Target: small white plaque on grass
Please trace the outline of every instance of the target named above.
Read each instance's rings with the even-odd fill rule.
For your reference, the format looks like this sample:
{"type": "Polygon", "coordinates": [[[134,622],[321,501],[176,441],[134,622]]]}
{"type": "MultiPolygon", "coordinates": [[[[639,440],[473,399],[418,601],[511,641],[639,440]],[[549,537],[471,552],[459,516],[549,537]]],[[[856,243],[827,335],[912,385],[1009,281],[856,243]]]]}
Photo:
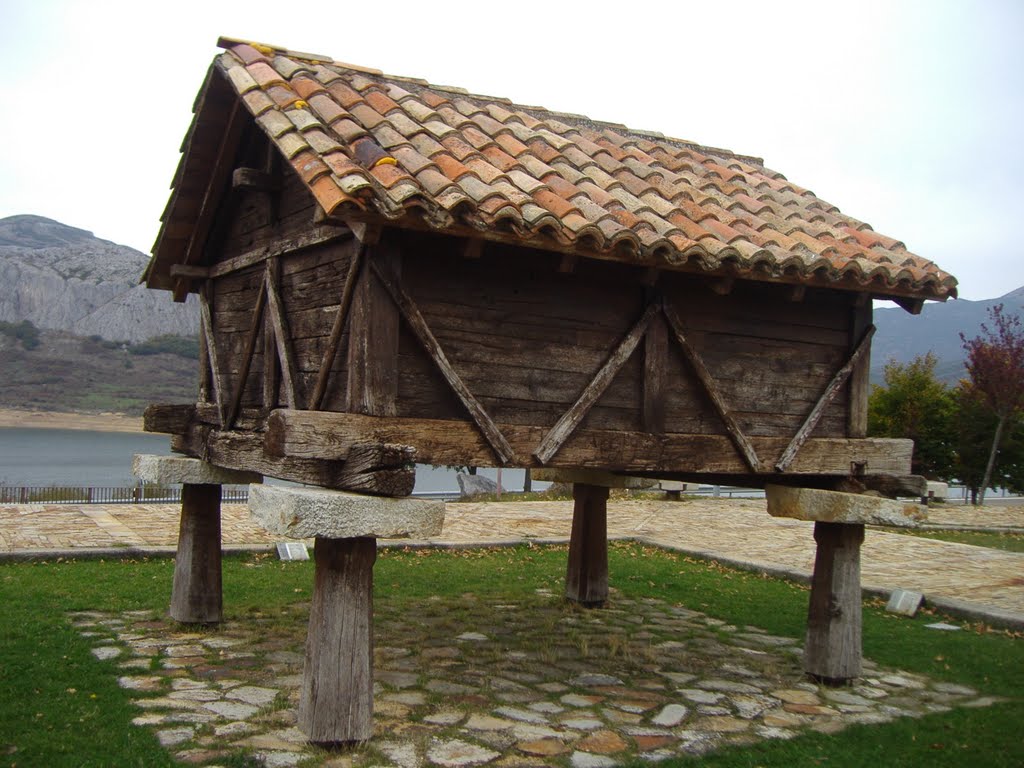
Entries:
{"type": "Polygon", "coordinates": [[[920,607],[923,601],[923,596],[921,593],[908,590],[896,589],[892,593],[886,607],[886,611],[910,617],[914,616],[920,607]]]}
{"type": "Polygon", "coordinates": [[[291,561],[310,560],[308,550],[305,544],[300,542],[283,542],[276,545],[280,560],[285,561],[291,561]]]}
{"type": "Polygon", "coordinates": [[[942,622],[925,625],[925,627],[931,629],[945,631],[960,631],[961,627],[942,622]]]}

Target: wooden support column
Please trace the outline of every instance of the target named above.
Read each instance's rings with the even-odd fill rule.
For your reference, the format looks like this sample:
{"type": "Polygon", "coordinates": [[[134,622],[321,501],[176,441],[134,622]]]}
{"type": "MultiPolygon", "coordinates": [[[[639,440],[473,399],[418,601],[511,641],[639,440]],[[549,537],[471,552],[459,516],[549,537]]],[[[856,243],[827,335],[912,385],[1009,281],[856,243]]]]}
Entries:
{"type": "Polygon", "coordinates": [[[817,549],[810,597],[804,655],[804,671],[829,684],[840,684],[861,675],[861,606],[860,549],[864,539],[864,524],[822,522],[815,522],[814,533],[817,549]]]}
{"type": "Polygon", "coordinates": [[[860,552],[866,524],[910,527],[918,525],[926,516],[927,507],[871,496],[814,489],[766,485],[767,512],[772,516],[814,521],[814,536],[817,546],[809,606],[804,655],[804,668],[807,673],[828,683],[839,684],[861,674],[861,607],[860,552]]]}
{"type": "MultiPolygon", "coordinates": [[[[138,454],[133,457],[133,474],[141,480],[159,485],[182,484],[182,503],[177,550],[169,614],[175,620],[186,623],[215,623],[222,621],[221,532],[221,492],[223,483],[236,484],[260,483],[263,479],[258,473],[230,470],[191,458],[138,454]]],[[[173,416],[165,411],[164,416],[173,416]]]]}
{"type": "Polygon", "coordinates": [[[374,497],[321,489],[274,486],[252,486],[249,501],[251,515],[273,534],[293,538],[314,538],[315,581],[307,636],[305,660],[298,712],[298,725],[312,743],[343,744],[364,741],[372,736],[373,689],[372,576],[378,537],[432,536],[441,533],[445,503],[420,499],[374,497]]]}
{"type": "Polygon", "coordinates": [[[573,483],[574,510],[566,577],[565,594],[567,599],[585,606],[600,606],[606,602],[608,595],[607,510],[609,491],[608,487],[579,483],[573,483]]]}
{"type": "Polygon", "coordinates": [[[305,666],[298,710],[299,727],[312,742],[322,744],[341,744],[369,740],[373,731],[373,700],[372,571],[376,556],[376,539],[372,537],[337,539],[317,537],[314,545],[315,581],[306,646],[305,666]]]}
{"type": "Polygon", "coordinates": [[[172,619],[185,623],[219,623],[222,619],[221,533],[221,484],[193,484],[185,483],[182,488],[182,502],[178,543],[169,613],[172,619]]]}

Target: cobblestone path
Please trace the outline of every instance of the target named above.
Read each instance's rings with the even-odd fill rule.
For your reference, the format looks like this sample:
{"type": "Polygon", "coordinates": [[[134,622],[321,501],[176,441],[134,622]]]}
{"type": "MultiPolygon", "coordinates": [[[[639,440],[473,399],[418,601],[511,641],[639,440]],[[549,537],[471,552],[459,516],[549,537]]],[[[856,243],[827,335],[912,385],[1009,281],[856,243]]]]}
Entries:
{"type": "Polygon", "coordinates": [[[154,729],[161,743],[185,763],[213,765],[238,750],[267,766],[292,766],[304,761],[333,768],[567,765],[571,768],[607,768],[637,757],[654,760],[767,739],[787,739],[809,729],[833,734],[853,723],[874,723],[996,702],[975,690],[865,663],[865,675],[852,688],[828,689],[808,682],[800,670],[800,643],[750,626],[733,626],[707,615],[655,599],[632,600],[613,594],[610,609],[584,611],[542,588],[534,597],[505,602],[473,595],[417,602],[416,612],[386,597],[377,601],[375,621],[375,734],[372,742],[346,754],[332,754],[307,745],[295,721],[308,607],[297,603],[288,619],[248,617],[214,630],[189,630],[147,612],[72,614],[73,624],[94,643],[93,654],[118,666],[119,682],[136,700],[140,712],[134,724],[154,729]]]}

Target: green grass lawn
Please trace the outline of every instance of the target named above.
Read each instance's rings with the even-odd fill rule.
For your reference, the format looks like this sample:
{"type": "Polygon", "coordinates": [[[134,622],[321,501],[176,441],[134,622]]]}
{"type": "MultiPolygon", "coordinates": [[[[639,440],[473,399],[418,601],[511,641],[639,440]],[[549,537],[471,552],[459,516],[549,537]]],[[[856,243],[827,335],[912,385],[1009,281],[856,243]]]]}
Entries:
{"type": "Polygon", "coordinates": [[[929,530],[916,531],[904,529],[893,529],[885,528],[886,532],[898,533],[920,537],[997,549],[1013,552],[1024,552],[1024,534],[1016,533],[1001,533],[981,531],[969,531],[929,530]]]}
{"type": "MultiPolygon", "coordinates": [[[[90,561],[0,565],[0,604],[4,605],[0,640],[0,766],[162,766],[175,764],[149,731],[129,724],[139,711],[116,683],[117,666],[92,658],[89,641],[69,625],[68,610],[166,609],[174,566],[170,560],[124,561],[90,561]]],[[[1021,724],[1024,720],[1024,637],[967,624],[962,632],[941,632],[924,628],[937,617],[926,613],[915,619],[896,618],[882,611],[880,604],[867,604],[864,613],[864,655],[881,664],[975,687],[983,693],[1013,698],[1012,702],[872,726],[854,726],[836,735],[808,734],[791,740],[730,749],[701,758],[702,766],[1021,766],[1024,762],[1021,724]]],[[[636,544],[616,544],[610,550],[611,583],[624,597],[660,597],[737,624],[754,624],[774,634],[802,637],[808,592],[801,585],[736,571],[636,544]]],[[[440,551],[390,551],[379,557],[375,570],[376,600],[414,609],[423,598],[475,593],[514,598],[533,594],[537,588],[560,589],[565,563],[565,548],[521,548],[500,550],[440,551]]],[[[224,561],[225,608],[233,618],[280,613],[284,621],[290,604],[309,597],[313,569],[310,563],[280,563],[269,557],[237,557],[224,561]]]]}

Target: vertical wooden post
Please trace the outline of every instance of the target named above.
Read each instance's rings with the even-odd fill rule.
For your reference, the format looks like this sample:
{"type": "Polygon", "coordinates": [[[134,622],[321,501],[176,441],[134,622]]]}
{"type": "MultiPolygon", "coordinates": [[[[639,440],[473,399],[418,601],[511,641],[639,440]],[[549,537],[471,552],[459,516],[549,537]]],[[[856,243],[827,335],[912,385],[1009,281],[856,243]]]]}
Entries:
{"type": "Polygon", "coordinates": [[[317,537],[314,546],[315,580],[306,646],[305,667],[298,711],[299,726],[311,742],[325,744],[353,743],[370,739],[373,731],[372,713],[373,705],[372,569],[376,558],[376,538],[332,539],[317,537]]]}
{"type": "Polygon", "coordinates": [[[386,236],[379,244],[368,248],[349,312],[349,342],[347,363],[348,377],[346,411],[381,416],[396,416],[398,351],[400,318],[398,308],[386,289],[370,268],[370,261],[379,260],[387,269],[389,274],[399,275],[401,265],[400,250],[386,236]]]}
{"type": "Polygon", "coordinates": [[[169,612],[172,619],[187,623],[214,623],[222,621],[221,532],[221,484],[191,484],[185,483],[182,489],[182,506],[171,601],[169,612]]]}
{"type": "Polygon", "coordinates": [[[864,525],[821,522],[815,522],[814,535],[817,547],[810,597],[804,655],[804,669],[807,673],[828,683],[841,683],[861,675],[861,610],[860,550],[864,537],[864,525]]]}
{"type": "Polygon", "coordinates": [[[263,405],[265,409],[271,410],[277,407],[280,387],[280,364],[277,353],[277,344],[274,334],[273,322],[269,312],[265,312],[264,317],[263,383],[262,387],[263,395],[263,405]]]}
{"type": "MultiPolygon", "coordinates": [[[[867,436],[868,416],[868,398],[870,390],[870,348],[857,363],[850,376],[848,391],[848,412],[847,436],[853,438],[862,438],[867,436]]],[[[850,350],[855,349],[867,330],[873,323],[872,301],[868,299],[862,304],[855,303],[852,312],[850,339],[850,350]]]]}
{"type": "Polygon", "coordinates": [[[607,513],[608,488],[581,483],[573,483],[574,508],[565,587],[566,598],[586,606],[601,606],[608,598],[607,513]]]}
{"type": "Polygon", "coordinates": [[[665,433],[666,413],[666,393],[668,381],[667,374],[668,334],[665,318],[660,312],[651,322],[645,333],[643,393],[643,410],[642,414],[644,430],[653,434],[661,434],[665,433]]]}

